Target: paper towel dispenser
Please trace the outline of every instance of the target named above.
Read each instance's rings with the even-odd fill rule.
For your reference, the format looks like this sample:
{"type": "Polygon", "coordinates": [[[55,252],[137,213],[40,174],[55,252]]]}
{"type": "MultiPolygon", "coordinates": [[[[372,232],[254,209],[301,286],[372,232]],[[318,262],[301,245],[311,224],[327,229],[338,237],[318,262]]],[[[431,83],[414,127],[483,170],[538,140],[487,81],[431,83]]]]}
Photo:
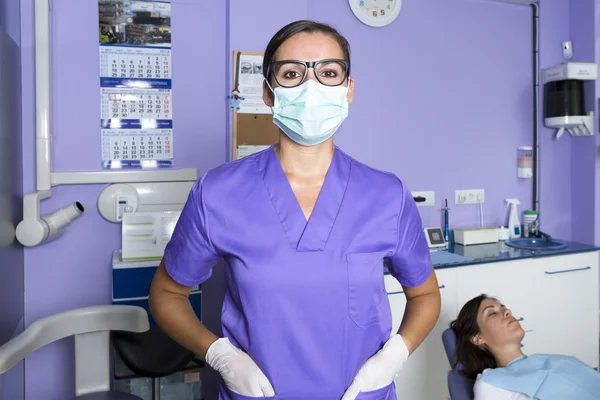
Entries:
{"type": "Polygon", "coordinates": [[[597,79],[598,72],[597,63],[568,62],[542,70],[542,76],[544,87],[544,123],[546,127],[559,129],[556,135],[557,141],[566,130],[573,136],[590,136],[594,135],[593,112],[586,112],[586,81],[593,81],[597,79]]]}

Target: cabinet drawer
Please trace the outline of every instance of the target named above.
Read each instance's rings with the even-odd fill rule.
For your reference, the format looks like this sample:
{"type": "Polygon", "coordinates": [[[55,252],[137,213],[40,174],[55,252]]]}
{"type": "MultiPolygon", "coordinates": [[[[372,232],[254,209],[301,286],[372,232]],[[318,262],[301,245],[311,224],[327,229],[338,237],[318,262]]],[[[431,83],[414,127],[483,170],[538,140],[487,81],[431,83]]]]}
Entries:
{"type": "MultiPolygon", "coordinates": [[[[449,285],[454,286],[456,282],[456,270],[453,268],[447,268],[449,269],[434,270],[438,281],[438,285],[441,290],[445,288],[449,285]]],[[[384,282],[386,291],[388,295],[405,294],[401,284],[394,276],[388,274],[384,276],[384,282]]]]}

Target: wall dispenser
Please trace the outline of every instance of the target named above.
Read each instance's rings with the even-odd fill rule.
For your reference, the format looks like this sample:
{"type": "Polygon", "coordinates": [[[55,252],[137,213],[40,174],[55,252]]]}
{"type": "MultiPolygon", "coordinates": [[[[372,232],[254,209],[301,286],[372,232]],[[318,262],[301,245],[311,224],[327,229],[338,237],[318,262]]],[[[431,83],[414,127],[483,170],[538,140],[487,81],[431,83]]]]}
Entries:
{"type": "Polygon", "coordinates": [[[546,127],[558,129],[556,136],[557,141],[566,130],[573,136],[592,136],[594,133],[593,112],[586,113],[585,91],[586,81],[593,81],[597,79],[598,72],[597,63],[567,62],[542,70],[542,78],[544,86],[544,123],[546,127]]]}

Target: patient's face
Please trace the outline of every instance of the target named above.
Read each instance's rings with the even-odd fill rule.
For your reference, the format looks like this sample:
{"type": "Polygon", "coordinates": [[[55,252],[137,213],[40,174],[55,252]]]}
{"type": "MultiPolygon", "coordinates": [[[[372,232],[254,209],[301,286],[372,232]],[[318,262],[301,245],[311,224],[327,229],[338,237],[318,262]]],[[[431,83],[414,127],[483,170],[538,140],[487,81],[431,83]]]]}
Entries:
{"type": "Polygon", "coordinates": [[[485,344],[492,350],[496,348],[504,347],[508,345],[520,343],[525,335],[524,331],[517,320],[512,314],[511,310],[493,299],[485,299],[481,304],[478,313],[477,322],[481,332],[472,338],[473,343],[480,346],[485,344]]]}

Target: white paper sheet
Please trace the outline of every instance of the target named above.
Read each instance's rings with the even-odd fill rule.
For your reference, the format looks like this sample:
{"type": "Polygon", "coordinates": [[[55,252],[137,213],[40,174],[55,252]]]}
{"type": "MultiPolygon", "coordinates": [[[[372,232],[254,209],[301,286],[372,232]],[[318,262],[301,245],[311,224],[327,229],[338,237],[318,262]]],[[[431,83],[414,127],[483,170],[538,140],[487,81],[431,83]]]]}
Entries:
{"type": "Polygon", "coordinates": [[[122,260],[133,260],[156,259],[162,258],[165,248],[171,237],[181,213],[180,211],[171,211],[167,212],[151,212],[129,213],[123,214],[122,227],[122,260]]]}
{"type": "Polygon", "coordinates": [[[239,95],[245,99],[241,101],[238,113],[265,114],[272,114],[270,107],[266,106],[262,99],[263,89],[263,75],[262,68],[263,56],[251,55],[246,55],[242,54],[239,59],[237,75],[239,95]]]}

